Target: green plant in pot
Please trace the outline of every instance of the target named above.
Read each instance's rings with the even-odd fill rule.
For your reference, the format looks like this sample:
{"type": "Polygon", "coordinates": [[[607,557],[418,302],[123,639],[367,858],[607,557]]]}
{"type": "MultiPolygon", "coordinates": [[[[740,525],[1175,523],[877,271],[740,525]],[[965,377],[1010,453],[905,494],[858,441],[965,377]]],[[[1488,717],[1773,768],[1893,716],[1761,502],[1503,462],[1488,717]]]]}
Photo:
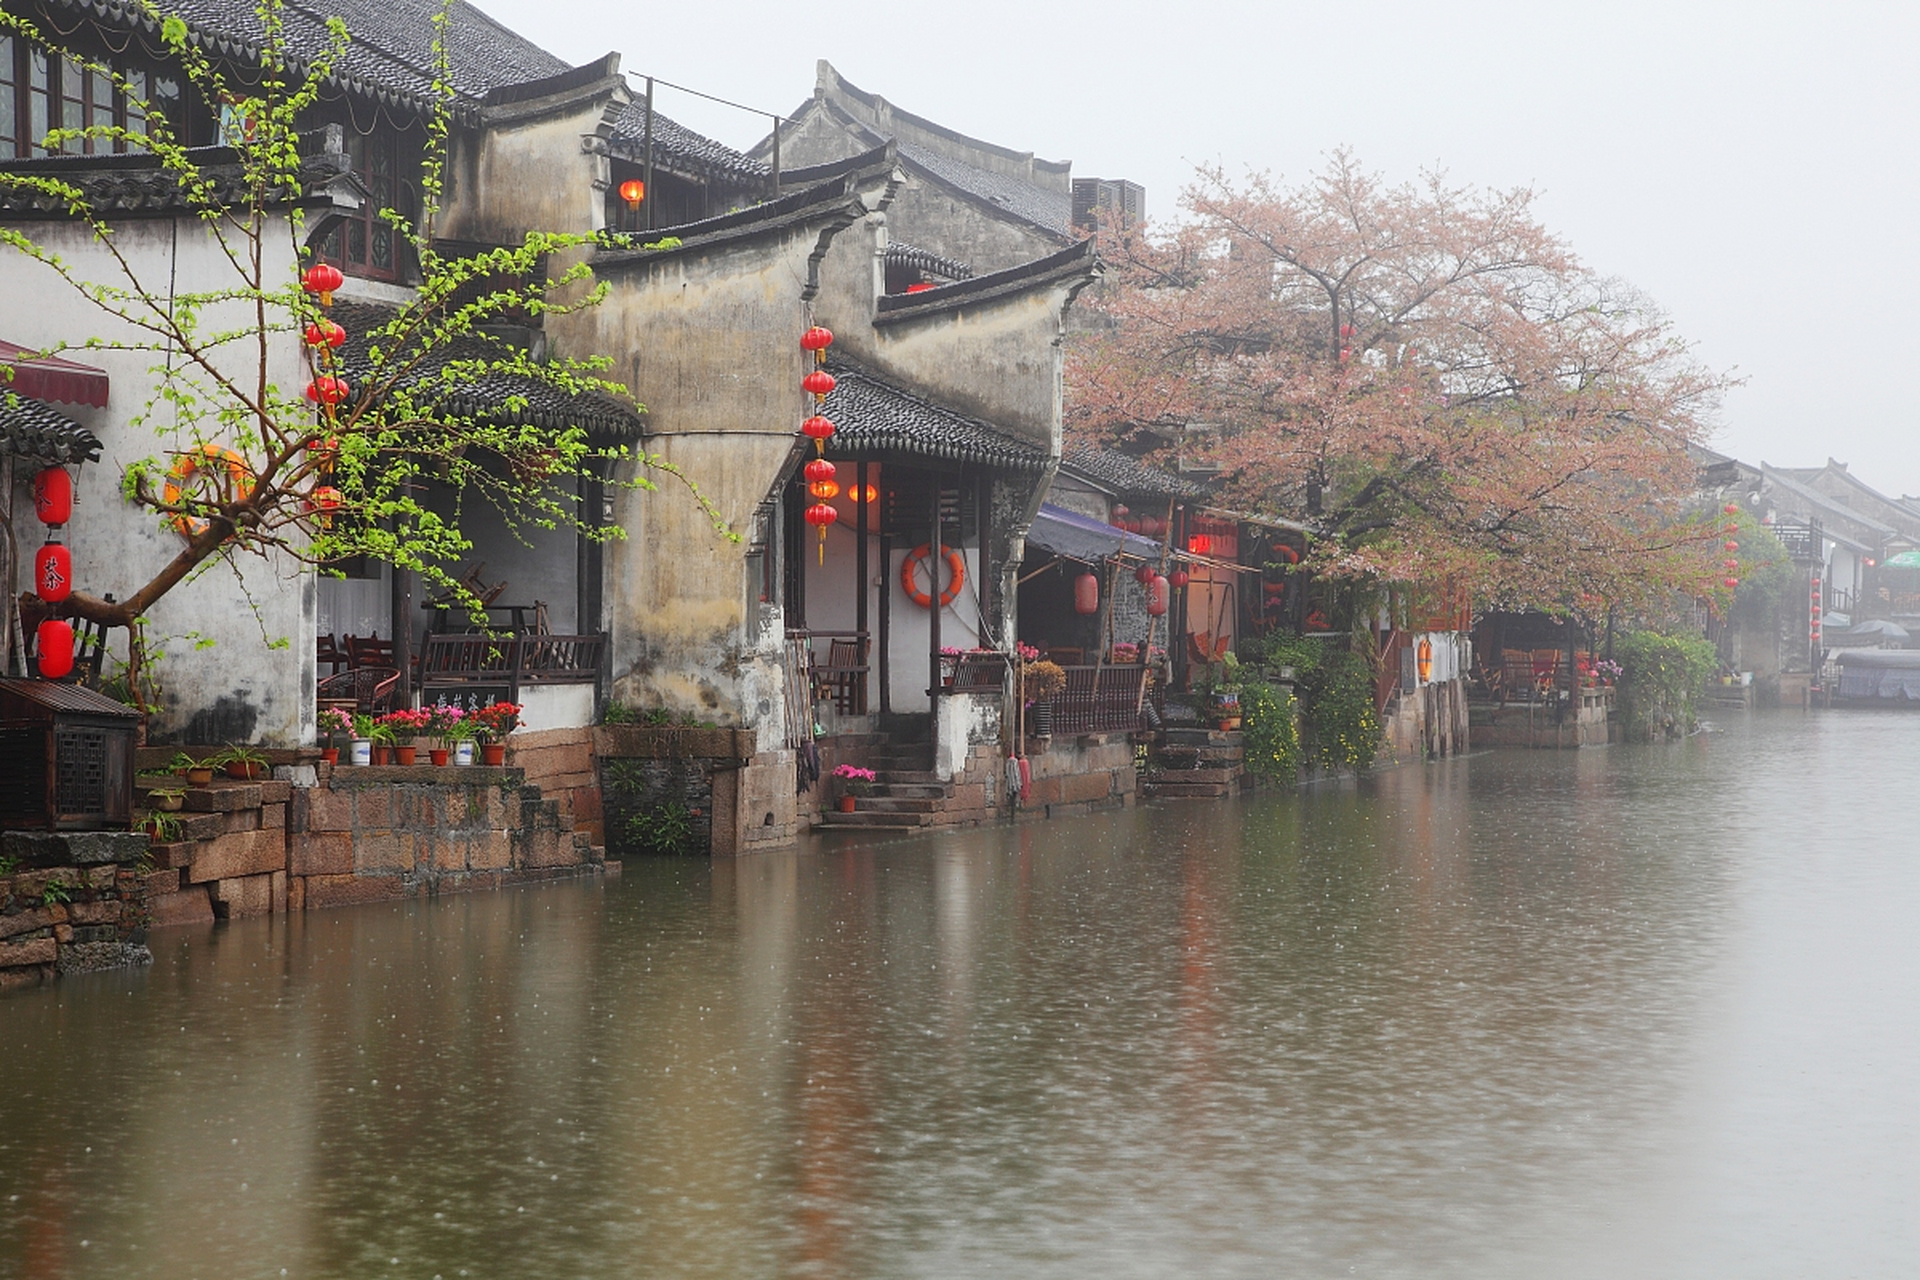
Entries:
{"type": "Polygon", "coordinates": [[[320,710],[317,717],[318,731],[322,745],[322,760],[328,764],[337,764],[341,745],[352,737],[354,716],[343,707],[328,707],[320,710]]]}
{"type": "Polygon", "coordinates": [[[171,811],[155,810],[147,814],[141,821],[140,828],[148,833],[152,844],[163,844],[178,841],[181,837],[183,829],[180,819],[171,811]]]}
{"type": "Polygon", "coordinates": [[[839,807],[842,812],[855,812],[857,798],[869,796],[873,793],[877,780],[875,771],[848,763],[842,763],[834,769],[833,776],[842,786],[844,793],[840,799],[839,807]]]}
{"type": "Polygon", "coordinates": [[[211,782],[215,767],[215,758],[198,759],[184,752],[178,752],[171,760],[170,767],[175,773],[184,777],[190,786],[205,786],[211,782]]]}
{"type": "Polygon", "coordinates": [[[146,803],[150,809],[163,812],[174,812],[180,810],[184,803],[185,789],[176,787],[149,788],[146,794],[146,803]]]}
{"type": "Polygon", "coordinates": [[[263,753],[243,745],[230,744],[208,762],[215,767],[223,768],[229,777],[244,780],[252,780],[264,776],[268,770],[268,759],[263,753]]]}

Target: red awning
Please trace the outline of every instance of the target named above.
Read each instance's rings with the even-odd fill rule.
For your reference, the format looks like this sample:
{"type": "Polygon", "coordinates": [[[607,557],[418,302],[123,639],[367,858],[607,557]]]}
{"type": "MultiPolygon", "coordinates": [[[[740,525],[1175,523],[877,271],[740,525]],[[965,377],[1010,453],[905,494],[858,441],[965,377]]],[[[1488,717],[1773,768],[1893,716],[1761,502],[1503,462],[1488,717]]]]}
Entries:
{"type": "Polygon", "coordinates": [[[109,385],[108,374],[103,370],[55,356],[34,356],[29,348],[0,339],[0,366],[11,366],[13,374],[10,380],[0,371],[0,390],[8,390],[43,401],[60,401],[103,408],[107,404],[109,385]]]}

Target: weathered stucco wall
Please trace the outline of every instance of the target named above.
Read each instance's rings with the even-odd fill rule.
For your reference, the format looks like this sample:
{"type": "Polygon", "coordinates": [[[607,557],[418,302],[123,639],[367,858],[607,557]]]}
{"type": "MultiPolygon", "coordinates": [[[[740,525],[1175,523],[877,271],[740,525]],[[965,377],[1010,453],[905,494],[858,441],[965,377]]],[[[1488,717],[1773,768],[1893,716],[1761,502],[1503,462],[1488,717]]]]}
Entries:
{"type": "Polygon", "coordinates": [[[854,215],[842,199],[757,234],[698,249],[651,255],[601,267],[611,292],[602,305],[551,321],[550,334],[561,353],[605,352],[615,358],[614,376],[633,388],[649,409],[648,450],[691,482],[713,506],[724,531],[671,473],[652,472],[658,491],[612,488],[613,519],[628,535],[606,548],[606,613],[613,640],[613,697],[757,729],[764,751],[784,742],[783,627],[778,607],[761,607],[759,573],[749,573],[749,553],[766,531],[756,513],[797,457],[797,429],[811,405],[799,386],[808,366],[797,340],[808,322],[803,298],[812,253],[854,215]]]}
{"type": "MultiPolygon", "coordinates": [[[[149,730],[155,739],[288,745],[311,740],[315,577],[289,558],[242,556],[236,570],[217,564],[173,589],[150,610],[149,639],[167,654],[157,668],[164,703],[149,730]]],[[[111,390],[106,408],[55,405],[103,440],[102,462],[79,468],[74,519],[66,530],[80,590],[123,598],[150,579],[183,548],[182,536],[121,498],[119,486],[127,464],[189,446],[192,438],[171,408],[157,408],[146,425],[133,426],[129,420],[146,412],[158,381],[150,369],[165,358],[151,351],[96,350],[70,356],[108,371],[111,390]]],[[[0,247],[0,297],[34,300],[10,309],[0,336],[31,346],[98,339],[133,341],[133,333],[18,252],[0,247]]],[[[236,287],[241,281],[206,230],[195,220],[152,219],[126,222],[116,231],[114,244],[139,282],[157,296],[236,287]]],[[[19,228],[72,264],[90,264],[89,280],[126,285],[85,229],[66,223],[27,224],[19,228]]],[[[268,335],[267,375],[297,401],[307,376],[297,335],[284,331],[268,335]]],[[[267,235],[268,279],[291,279],[294,271],[290,235],[267,235]]],[[[222,358],[222,367],[244,387],[258,376],[252,344],[240,343],[222,358]]],[[[29,502],[16,493],[13,506],[25,542],[40,536],[29,502]]],[[[249,320],[237,311],[228,317],[211,310],[201,317],[203,333],[243,326],[249,320]]],[[[116,632],[113,651],[125,658],[125,632],[116,632]]]]}
{"type": "Polygon", "coordinates": [[[439,233],[450,238],[492,243],[518,243],[527,232],[586,233],[603,227],[610,170],[604,140],[610,133],[612,115],[630,99],[620,78],[611,77],[591,87],[488,111],[483,129],[457,134],[447,169],[449,182],[439,233]]]}

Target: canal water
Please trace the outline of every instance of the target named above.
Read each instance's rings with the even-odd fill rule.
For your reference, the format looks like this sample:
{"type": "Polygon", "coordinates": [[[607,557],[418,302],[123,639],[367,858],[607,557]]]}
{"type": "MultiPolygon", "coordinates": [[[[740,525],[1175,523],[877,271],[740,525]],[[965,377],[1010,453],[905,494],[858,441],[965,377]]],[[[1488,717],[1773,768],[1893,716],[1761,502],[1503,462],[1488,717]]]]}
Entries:
{"type": "Polygon", "coordinates": [[[1775,712],[1670,746],[1484,754],[1304,793],[809,850],[730,863],[632,862],[619,880],[155,934],[149,971],[69,980],[0,1003],[0,1275],[28,1277],[1271,1277],[1903,1277],[1920,1259],[1920,840],[1920,717],[1775,712]]]}

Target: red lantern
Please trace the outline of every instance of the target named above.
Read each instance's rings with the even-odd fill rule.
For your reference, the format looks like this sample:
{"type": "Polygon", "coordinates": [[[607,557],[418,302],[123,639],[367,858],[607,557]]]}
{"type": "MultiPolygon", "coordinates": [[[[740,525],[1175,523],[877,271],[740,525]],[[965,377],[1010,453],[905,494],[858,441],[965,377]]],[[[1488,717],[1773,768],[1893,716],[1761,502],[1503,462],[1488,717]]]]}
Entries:
{"type": "Polygon", "coordinates": [[[1189,552],[1198,555],[1207,555],[1211,549],[1211,538],[1205,534],[1196,534],[1189,539],[1189,552]]]}
{"type": "Polygon", "coordinates": [[[322,512],[330,513],[338,509],[343,501],[343,495],[338,489],[330,486],[322,486],[314,489],[311,498],[312,507],[322,512]]]}
{"type": "Polygon", "coordinates": [[[1728,539],[1724,544],[1725,550],[1732,552],[1739,550],[1739,544],[1736,540],[1728,539]]]}
{"type": "Polygon", "coordinates": [[[802,349],[815,354],[822,352],[833,343],[834,337],[830,330],[817,325],[806,330],[801,339],[802,349]]]}
{"type": "Polygon", "coordinates": [[[73,498],[72,476],[62,467],[49,467],[36,474],[33,486],[37,518],[45,525],[58,526],[66,524],[71,517],[73,498]]]}
{"type": "Polygon", "coordinates": [[[809,484],[808,489],[810,495],[823,502],[830,500],[838,496],[841,488],[836,481],[828,479],[815,481],[809,484]]]}
{"type": "Polygon", "coordinates": [[[1074,585],[1074,607],[1077,614],[1090,615],[1097,613],[1099,606],[1099,578],[1091,572],[1084,572],[1076,578],[1074,585]]]}
{"type": "Polygon", "coordinates": [[[64,545],[51,543],[41,547],[34,555],[34,592],[47,602],[59,602],[68,598],[72,588],[72,563],[70,550],[64,545]]]}
{"type": "Polygon", "coordinates": [[[811,484],[835,479],[837,469],[835,464],[823,458],[817,458],[808,462],[803,470],[804,478],[811,484]]]}
{"type": "Polygon", "coordinates": [[[626,203],[630,211],[637,211],[645,196],[645,185],[641,180],[629,179],[620,184],[618,191],[619,195],[626,203]]]}
{"type": "Polygon", "coordinates": [[[1724,585],[1730,589],[1737,588],[1739,581],[1736,577],[1729,577],[1724,580],[1724,585]]]}
{"type": "Polygon", "coordinates": [[[306,292],[316,295],[321,306],[331,306],[333,293],[343,285],[345,277],[339,269],[325,262],[319,262],[307,269],[302,278],[302,287],[306,292]]]}
{"type": "Polygon", "coordinates": [[[61,620],[49,620],[41,622],[36,632],[39,674],[44,679],[59,679],[70,673],[74,665],[74,633],[70,624],[61,620]]]}
{"type": "Polygon", "coordinates": [[[824,550],[829,527],[837,520],[837,510],[829,504],[823,502],[814,504],[805,510],[804,517],[807,523],[814,526],[819,530],[820,549],[820,563],[824,564],[824,550]]]}
{"type": "Polygon", "coordinates": [[[1738,513],[1740,508],[1737,503],[1728,502],[1723,509],[1724,513],[1730,515],[1734,515],[1738,513]]]}
{"type": "Polygon", "coordinates": [[[802,434],[815,441],[817,453],[823,454],[826,440],[834,434],[836,429],[834,423],[824,416],[815,415],[804,421],[801,428],[802,434]]]}
{"type": "Polygon", "coordinates": [[[1111,509],[1111,516],[1117,521],[1127,516],[1130,510],[1125,504],[1115,504],[1111,509]]]}
{"type": "Polygon", "coordinates": [[[329,406],[334,406],[345,400],[349,394],[349,385],[345,380],[329,375],[324,375],[308,383],[305,394],[309,401],[329,406]]]}
{"type": "Polygon", "coordinates": [[[1134,575],[1137,582],[1144,586],[1150,583],[1156,575],[1156,570],[1152,564],[1143,563],[1136,570],[1134,575]]]}
{"type": "Polygon", "coordinates": [[[1182,565],[1176,567],[1169,576],[1170,585],[1177,589],[1183,589],[1189,584],[1190,576],[1186,568],[1182,565]]]}
{"type": "Polygon", "coordinates": [[[1739,564],[1736,559],[1729,558],[1723,562],[1723,567],[1730,571],[1738,570],[1739,564]]]}
{"type": "Polygon", "coordinates": [[[823,397],[832,392],[837,380],[823,369],[817,369],[807,374],[802,383],[803,390],[818,397],[823,397]]]}
{"type": "Polygon", "coordinates": [[[345,340],[347,331],[327,318],[323,317],[306,327],[304,336],[307,345],[317,348],[321,347],[338,348],[345,340]]]}
{"type": "Polygon", "coordinates": [[[1169,578],[1155,574],[1147,584],[1146,603],[1146,612],[1152,617],[1164,616],[1168,610],[1169,600],[1169,578]]]}

